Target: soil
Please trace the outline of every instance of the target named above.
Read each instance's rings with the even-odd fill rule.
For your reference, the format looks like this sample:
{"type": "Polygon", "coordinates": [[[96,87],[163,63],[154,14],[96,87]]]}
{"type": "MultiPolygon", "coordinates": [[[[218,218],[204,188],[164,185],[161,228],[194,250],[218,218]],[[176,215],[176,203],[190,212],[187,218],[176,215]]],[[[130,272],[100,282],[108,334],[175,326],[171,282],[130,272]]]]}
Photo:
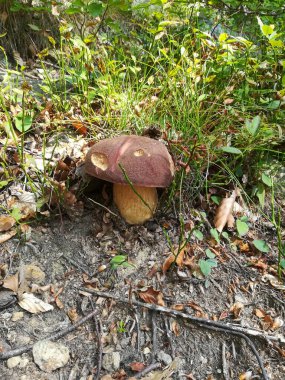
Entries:
{"type": "MultiPolygon", "coordinates": [[[[38,297],[54,305],[54,310],[38,314],[32,314],[24,310],[16,303],[0,311],[0,324],[2,351],[34,343],[71,325],[76,318],[81,318],[93,310],[92,305],[98,310],[96,320],[90,319],[78,329],[58,340],[69,347],[71,355],[67,365],[51,373],[45,373],[35,364],[31,350],[20,357],[28,359],[10,370],[7,366],[7,361],[0,361],[1,380],[15,379],[20,380],[95,379],[98,362],[98,343],[96,329],[97,320],[102,326],[103,356],[111,352],[118,352],[120,356],[120,368],[113,371],[101,369],[100,377],[113,374],[113,378],[124,379],[136,375],[129,365],[135,361],[147,365],[161,362],[161,370],[156,369],[146,379],[238,379],[242,374],[244,379],[262,378],[256,358],[244,340],[236,336],[198,327],[183,320],[112,300],[88,295],[82,288],[87,286],[125,298],[132,292],[134,299],[141,300],[138,293],[151,287],[159,291],[166,306],[180,305],[189,314],[237,324],[249,328],[256,328],[272,335],[284,334],[284,326],[272,331],[261,317],[256,316],[256,310],[263,310],[273,318],[279,317],[284,321],[284,291],[276,289],[263,279],[264,269],[246,265],[251,258],[262,260],[266,255],[266,264],[276,262],[276,252],[272,238],[272,251],[268,254],[242,252],[239,247],[222,242],[218,247],[208,238],[201,242],[193,236],[190,243],[191,256],[198,259],[210,244],[217,254],[218,264],[207,278],[193,275],[193,267],[172,268],[163,275],[161,268],[170,251],[168,245],[169,240],[174,246],[179,243],[179,222],[172,214],[159,214],[157,219],[142,226],[128,226],[119,218],[102,208],[90,204],[79,219],[71,219],[66,216],[58,216],[46,221],[34,223],[30,239],[26,242],[16,239],[12,239],[1,245],[0,264],[8,264],[10,275],[15,273],[22,264],[32,264],[39,266],[45,274],[44,284],[52,284],[54,293],[59,292],[56,304],[54,295],[47,291],[38,297]],[[132,266],[112,268],[109,260],[118,254],[127,256],[132,266]],[[13,322],[15,312],[24,311],[22,318],[13,322]],[[230,308],[238,303],[242,305],[240,313],[230,308]],[[174,359],[174,363],[167,373],[167,366],[174,359]]],[[[284,348],[273,345],[261,339],[252,338],[271,380],[281,380],[285,378],[284,348]]],[[[273,231],[269,228],[262,231],[273,236],[273,231]]],[[[206,224],[203,233],[208,236],[206,224]]],[[[197,218],[193,212],[192,221],[197,218]]]]}

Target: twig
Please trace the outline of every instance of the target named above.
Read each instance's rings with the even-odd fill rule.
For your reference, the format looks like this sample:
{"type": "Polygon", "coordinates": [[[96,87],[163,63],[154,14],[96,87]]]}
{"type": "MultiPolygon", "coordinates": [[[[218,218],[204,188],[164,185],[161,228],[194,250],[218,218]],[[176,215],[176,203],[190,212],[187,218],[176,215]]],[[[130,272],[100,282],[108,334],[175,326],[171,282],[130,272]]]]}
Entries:
{"type": "Polygon", "coordinates": [[[88,200],[97,205],[101,207],[114,216],[118,218],[119,218],[119,216],[108,208],[102,204],[93,200],[94,199],[88,198],[87,198],[88,200]]]}
{"type": "MultiPolygon", "coordinates": [[[[94,310],[73,325],[70,326],[64,329],[49,336],[42,338],[42,340],[56,340],[72,332],[82,325],[87,321],[93,317],[97,312],[97,310],[94,310]]],[[[17,356],[32,350],[34,344],[29,344],[31,345],[26,345],[15,349],[0,353],[0,360],[5,360],[15,356],[17,356]]]]}
{"type": "Polygon", "coordinates": [[[84,267],[71,258],[63,254],[58,258],[62,258],[64,259],[76,268],[83,272],[84,273],[88,274],[89,277],[92,277],[92,273],[90,272],[89,271],[86,267],[84,267]]]}
{"type": "Polygon", "coordinates": [[[151,311],[151,315],[152,331],[152,353],[151,362],[154,363],[155,363],[155,359],[157,350],[157,329],[156,320],[157,314],[153,311],[151,311]]]}
{"type": "Polygon", "coordinates": [[[230,378],[229,379],[229,374],[228,365],[226,357],[226,346],[225,342],[223,342],[222,347],[222,359],[223,375],[225,380],[229,380],[230,378]]]}
{"type": "Polygon", "coordinates": [[[172,339],[170,330],[169,326],[169,322],[167,318],[163,314],[162,317],[164,322],[166,335],[170,346],[172,359],[176,358],[175,357],[175,351],[173,345],[173,339],[172,339]]]}
{"type": "MultiPolygon", "coordinates": [[[[152,310],[158,312],[165,313],[172,316],[176,317],[180,317],[187,320],[192,323],[193,323],[202,328],[206,328],[215,331],[232,334],[244,339],[248,345],[251,349],[255,356],[261,369],[264,380],[269,380],[261,358],[255,347],[253,343],[249,338],[248,335],[262,338],[266,340],[278,340],[278,338],[271,336],[265,335],[261,332],[257,330],[248,329],[238,326],[234,326],[230,324],[226,324],[202,318],[195,317],[185,313],[165,307],[160,306],[152,304],[144,303],[139,301],[133,300],[131,304],[152,310]]],[[[110,298],[115,300],[119,302],[129,303],[128,299],[119,297],[106,292],[97,291],[92,289],[83,288],[82,290],[103,298],[110,298]]]]}
{"type": "Polygon", "coordinates": [[[142,351],[140,346],[141,338],[141,332],[140,328],[139,317],[135,309],[134,310],[134,315],[137,327],[137,351],[141,358],[142,356],[142,351]]]}
{"type": "MultiPolygon", "coordinates": [[[[96,318],[94,314],[93,316],[93,320],[94,320],[97,337],[98,347],[98,357],[97,368],[96,373],[95,380],[99,380],[100,378],[100,374],[102,367],[102,357],[103,353],[102,336],[102,325],[100,319],[96,318]]],[[[95,310],[94,305],[91,298],[90,297],[90,301],[93,311],[95,310]]]]}
{"type": "Polygon", "coordinates": [[[142,371],[135,375],[134,378],[138,379],[152,371],[156,369],[161,368],[161,364],[159,363],[153,363],[147,367],[142,371]]]}

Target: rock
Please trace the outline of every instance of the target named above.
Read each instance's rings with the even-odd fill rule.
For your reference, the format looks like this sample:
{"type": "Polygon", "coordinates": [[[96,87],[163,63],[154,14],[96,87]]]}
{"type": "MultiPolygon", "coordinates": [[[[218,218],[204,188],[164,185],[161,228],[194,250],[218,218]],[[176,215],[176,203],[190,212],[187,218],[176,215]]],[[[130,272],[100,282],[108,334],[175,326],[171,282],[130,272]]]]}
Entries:
{"type": "Polygon", "coordinates": [[[118,370],[120,366],[120,356],[119,352],[111,352],[106,354],[105,354],[102,361],[102,365],[104,369],[110,372],[112,372],[118,370]]]}
{"type": "Polygon", "coordinates": [[[23,312],[14,312],[11,319],[14,323],[15,322],[23,318],[24,314],[23,312]]]}
{"type": "Polygon", "coordinates": [[[168,365],[172,363],[172,361],[173,361],[171,356],[163,351],[159,351],[158,355],[157,356],[158,360],[162,362],[164,365],[168,365]]]}
{"type": "Polygon", "coordinates": [[[19,368],[24,368],[28,365],[29,361],[30,360],[26,357],[22,358],[21,359],[21,360],[19,364],[19,368]]]}
{"type": "Polygon", "coordinates": [[[7,366],[10,370],[11,369],[15,367],[18,366],[18,365],[21,361],[21,356],[14,356],[16,357],[12,357],[7,360],[7,366]]]}
{"type": "Polygon", "coordinates": [[[63,344],[46,340],[42,340],[37,342],[33,347],[33,355],[35,363],[39,366],[41,370],[50,373],[53,371],[66,365],[69,359],[69,349],[63,344]]]}

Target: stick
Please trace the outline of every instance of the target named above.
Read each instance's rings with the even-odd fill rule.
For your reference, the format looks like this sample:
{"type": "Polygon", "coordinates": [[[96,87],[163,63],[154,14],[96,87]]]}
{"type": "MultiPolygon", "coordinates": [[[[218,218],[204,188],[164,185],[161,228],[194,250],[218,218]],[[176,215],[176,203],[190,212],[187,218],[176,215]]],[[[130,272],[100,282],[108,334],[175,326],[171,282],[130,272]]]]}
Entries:
{"type": "MultiPolygon", "coordinates": [[[[42,340],[56,340],[62,337],[75,330],[80,326],[93,317],[97,312],[97,310],[93,310],[93,311],[81,319],[73,325],[70,326],[64,329],[49,336],[44,337],[42,340]]],[[[34,344],[29,344],[31,345],[26,345],[15,349],[0,353],[0,360],[5,360],[15,356],[17,356],[32,350],[34,344]]]]}
{"type": "Polygon", "coordinates": [[[152,331],[152,341],[153,339],[152,349],[151,362],[154,363],[155,363],[155,361],[157,350],[157,329],[156,320],[157,314],[153,311],[151,311],[151,315],[152,331]]]}
{"type": "MultiPolygon", "coordinates": [[[[247,335],[256,336],[260,337],[266,340],[270,340],[271,336],[266,336],[257,330],[256,329],[255,334],[252,330],[248,330],[242,327],[229,324],[226,324],[202,318],[195,317],[188,314],[165,307],[160,306],[141,302],[140,301],[132,300],[132,304],[138,306],[152,310],[158,312],[165,313],[172,316],[176,317],[180,317],[189,321],[195,324],[200,327],[209,329],[215,331],[232,334],[243,338],[251,349],[255,356],[261,369],[264,380],[269,380],[261,358],[260,357],[253,343],[247,335]]],[[[129,303],[128,299],[119,297],[106,292],[97,291],[92,289],[83,288],[82,290],[103,298],[110,298],[123,303],[129,303]]]]}
{"type": "Polygon", "coordinates": [[[145,369],[134,376],[137,380],[138,379],[152,371],[156,369],[161,368],[161,364],[159,363],[154,363],[152,364],[145,368],[145,369]]]}

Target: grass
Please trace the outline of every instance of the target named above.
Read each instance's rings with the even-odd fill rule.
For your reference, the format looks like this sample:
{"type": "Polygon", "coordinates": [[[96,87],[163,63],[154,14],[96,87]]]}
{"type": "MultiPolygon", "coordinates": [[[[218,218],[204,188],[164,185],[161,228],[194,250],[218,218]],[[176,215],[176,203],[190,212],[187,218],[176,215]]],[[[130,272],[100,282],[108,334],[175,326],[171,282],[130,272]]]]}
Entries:
{"type": "MultiPolygon", "coordinates": [[[[193,26],[185,21],[189,15],[189,9],[181,7],[176,12],[172,6],[147,21],[142,17],[138,16],[132,20],[133,26],[128,38],[121,33],[105,32],[91,34],[86,26],[84,34],[76,32],[76,28],[67,20],[61,23],[59,42],[48,36],[50,47],[38,54],[42,80],[39,93],[25,76],[25,68],[18,68],[18,78],[25,78],[24,83],[13,86],[9,74],[1,85],[0,105],[1,137],[6,141],[4,145],[15,145],[19,157],[17,163],[29,189],[44,199],[48,188],[53,188],[53,177],[56,170],[44,159],[46,145],[49,138],[62,132],[77,139],[74,124],[86,126],[85,141],[124,133],[140,134],[149,126],[157,126],[177,164],[177,174],[169,193],[168,205],[173,201],[179,202],[179,215],[186,211],[185,205],[195,201],[202,194],[206,197],[211,188],[222,195],[237,186],[251,199],[263,206],[265,194],[270,192],[271,188],[262,182],[262,177],[270,168],[273,160],[281,166],[284,161],[284,153],[281,148],[284,143],[284,82],[282,50],[278,37],[261,27],[260,35],[253,36],[252,40],[222,32],[216,37],[198,28],[199,17],[191,12],[193,26]],[[29,167],[25,150],[28,139],[35,136],[42,147],[45,169],[41,172],[29,167]],[[48,57],[53,57],[53,64],[49,64],[48,57]],[[20,130],[16,125],[20,118],[20,130]]],[[[4,172],[0,181],[13,180],[9,160],[3,156],[1,162],[4,172]]],[[[272,219],[277,230],[279,248],[281,252],[280,218],[273,214],[272,219]]],[[[64,187],[68,192],[72,180],[67,177],[64,187]]],[[[284,256],[283,252],[278,260],[280,264],[284,256]]],[[[275,179],[274,173],[270,173],[273,183],[275,179]]],[[[57,184],[53,190],[59,192],[57,184]]]]}

